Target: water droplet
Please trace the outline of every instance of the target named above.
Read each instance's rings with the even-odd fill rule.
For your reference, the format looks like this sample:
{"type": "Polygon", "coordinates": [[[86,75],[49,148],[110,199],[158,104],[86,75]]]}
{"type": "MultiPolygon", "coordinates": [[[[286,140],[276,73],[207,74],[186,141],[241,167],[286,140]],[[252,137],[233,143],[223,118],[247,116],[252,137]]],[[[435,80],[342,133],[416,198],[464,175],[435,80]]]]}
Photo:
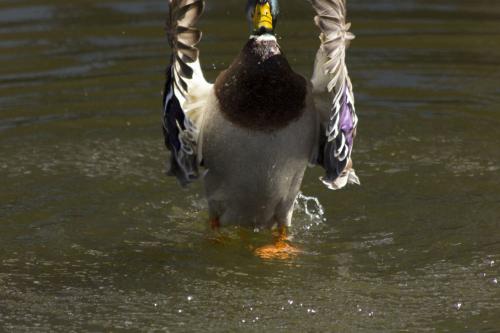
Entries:
{"type": "Polygon", "coordinates": [[[183,311],[184,310],[180,309],[179,308],[178,313],[182,313],[183,311]]]}
{"type": "Polygon", "coordinates": [[[159,305],[156,303],[153,304],[155,308],[156,307],[159,305]]]}
{"type": "Polygon", "coordinates": [[[246,320],[244,319],[241,320],[242,323],[246,323],[246,320]]]}
{"type": "Polygon", "coordinates": [[[498,280],[499,279],[495,278],[491,281],[495,284],[498,284],[498,280]]]}
{"type": "Polygon", "coordinates": [[[193,299],[193,296],[189,295],[188,297],[187,295],[187,300],[190,301],[193,299]]]}
{"type": "Polygon", "coordinates": [[[281,309],[283,312],[285,308],[284,307],[283,305],[281,308],[281,309]]]}

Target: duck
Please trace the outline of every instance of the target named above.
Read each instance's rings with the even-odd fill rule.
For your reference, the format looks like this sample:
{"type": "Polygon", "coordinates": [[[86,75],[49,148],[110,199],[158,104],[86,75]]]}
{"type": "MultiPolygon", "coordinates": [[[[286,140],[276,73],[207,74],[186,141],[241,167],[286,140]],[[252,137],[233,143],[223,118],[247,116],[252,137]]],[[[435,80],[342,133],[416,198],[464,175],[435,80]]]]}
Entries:
{"type": "Polygon", "coordinates": [[[209,224],[214,231],[229,226],[239,226],[252,229],[278,230],[278,243],[283,244],[292,222],[294,207],[307,168],[318,166],[325,170],[320,180],[328,189],[338,190],[349,184],[361,184],[353,167],[352,155],[358,120],[355,109],[353,89],[346,65],[346,51],[354,37],[346,20],[346,0],[309,0],[315,12],[314,22],[319,29],[319,45],[316,55],[312,77],[308,80],[294,71],[276,37],[276,31],[280,10],[278,0],[248,0],[245,8],[246,18],[250,27],[249,38],[230,65],[212,83],[206,80],[201,66],[198,46],[202,38],[202,31],[195,26],[206,8],[204,0],[169,0],[169,15],[166,26],[168,41],[172,52],[167,70],[163,98],[163,131],[165,145],[170,153],[168,161],[168,174],[177,178],[182,187],[202,178],[208,204],[209,224]],[[329,106],[322,107],[315,102],[318,95],[329,93],[329,106]]]}

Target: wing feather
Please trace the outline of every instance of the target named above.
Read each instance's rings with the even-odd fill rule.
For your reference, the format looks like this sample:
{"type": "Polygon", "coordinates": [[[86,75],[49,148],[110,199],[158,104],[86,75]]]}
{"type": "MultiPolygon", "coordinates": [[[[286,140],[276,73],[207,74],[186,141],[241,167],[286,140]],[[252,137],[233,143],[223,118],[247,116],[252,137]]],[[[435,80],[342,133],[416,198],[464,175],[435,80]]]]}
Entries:
{"type": "Polygon", "coordinates": [[[169,174],[176,176],[183,186],[199,177],[198,164],[201,159],[197,146],[200,121],[204,103],[200,103],[209,91],[211,86],[204,78],[199,61],[199,52],[197,45],[202,37],[202,32],[195,27],[204,9],[204,0],[169,0],[169,17],[166,28],[169,43],[172,49],[170,64],[168,68],[163,100],[163,130],[166,146],[171,152],[169,174]]]}
{"type": "Polygon", "coordinates": [[[316,56],[315,67],[311,81],[314,92],[329,92],[332,96],[331,109],[321,110],[324,131],[321,138],[318,162],[326,169],[326,175],[322,179],[323,183],[331,189],[340,189],[348,183],[354,183],[359,184],[359,180],[352,168],[352,161],[351,157],[354,139],[358,120],[355,111],[353,90],[346,63],[346,51],[354,35],[349,32],[351,24],[346,21],[346,0],[309,0],[316,13],[314,21],[320,30],[320,37],[321,44],[316,56]]]}

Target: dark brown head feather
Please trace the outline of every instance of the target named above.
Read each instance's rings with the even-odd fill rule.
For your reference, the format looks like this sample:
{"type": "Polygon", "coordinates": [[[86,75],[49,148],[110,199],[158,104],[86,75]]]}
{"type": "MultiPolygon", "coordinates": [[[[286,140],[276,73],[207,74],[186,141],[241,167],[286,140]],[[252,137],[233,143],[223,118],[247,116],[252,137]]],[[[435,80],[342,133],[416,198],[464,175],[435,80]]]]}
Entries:
{"type": "Polygon", "coordinates": [[[285,127],[291,122],[297,120],[304,110],[307,90],[307,83],[305,79],[293,71],[285,57],[281,52],[276,41],[259,41],[251,38],[239,55],[227,70],[221,73],[217,79],[215,85],[216,95],[218,99],[222,113],[228,120],[240,126],[251,129],[265,131],[272,131],[285,127]]]}

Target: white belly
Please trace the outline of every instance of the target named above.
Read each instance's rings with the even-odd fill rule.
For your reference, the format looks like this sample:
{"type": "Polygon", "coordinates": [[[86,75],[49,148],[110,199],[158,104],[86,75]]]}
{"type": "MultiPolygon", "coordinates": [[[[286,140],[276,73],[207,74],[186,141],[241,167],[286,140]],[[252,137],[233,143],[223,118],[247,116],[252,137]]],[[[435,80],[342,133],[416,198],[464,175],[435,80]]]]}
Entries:
{"type": "Polygon", "coordinates": [[[298,120],[279,130],[271,132],[263,132],[250,130],[239,127],[228,121],[215,108],[207,111],[202,127],[202,152],[204,165],[207,170],[204,180],[211,218],[218,218],[222,225],[234,224],[255,227],[271,227],[274,223],[283,224],[290,224],[294,201],[299,191],[305,170],[314,152],[317,142],[318,123],[315,110],[307,110],[298,120]]]}

